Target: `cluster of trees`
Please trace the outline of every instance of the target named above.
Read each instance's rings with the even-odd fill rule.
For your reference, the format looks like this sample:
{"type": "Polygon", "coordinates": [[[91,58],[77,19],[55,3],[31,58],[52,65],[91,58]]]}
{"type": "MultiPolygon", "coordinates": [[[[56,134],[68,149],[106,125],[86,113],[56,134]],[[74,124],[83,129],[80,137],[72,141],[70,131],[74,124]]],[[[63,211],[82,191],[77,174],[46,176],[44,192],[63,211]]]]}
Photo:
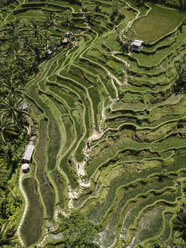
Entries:
{"type": "MultiPolygon", "coordinates": [[[[175,248],[184,248],[186,243],[186,211],[185,204],[183,203],[180,210],[177,214],[177,215],[174,219],[172,223],[173,230],[174,234],[174,244],[173,244],[175,248]]],[[[154,242],[152,247],[155,248],[167,248],[167,244],[162,244],[159,240],[154,242]]]]}
{"type": "Polygon", "coordinates": [[[185,56],[183,56],[183,59],[179,61],[176,62],[173,67],[167,68],[166,73],[166,75],[169,81],[172,82],[172,92],[176,94],[181,93],[183,94],[186,93],[186,65],[184,61],[185,60],[185,56]]]}
{"type": "MultiPolygon", "coordinates": [[[[186,207],[184,203],[181,209],[178,213],[176,217],[173,222],[173,227],[174,231],[177,231],[179,235],[178,236],[179,241],[182,242],[182,241],[186,242],[186,207]]],[[[186,188],[184,188],[184,193],[186,190],[186,188]]]]}
{"type": "Polygon", "coordinates": [[[0,8],[1,8],[5,7],[11,3],[15,2],[13,1],[15,0],[0,0],[0,8]]]}
{"type": "MultiPolygon", "coordinates": [[[[66,248],[64,247],[75,248],[73,247],[82,248],[99,248],[100,246],[98,231],[95,225],[89,221],[87,217],[82,214],[77,211],[79,210],[73,210],[68,218],[62,215],[59,216],[59,221],[58,230],[55,231],[54,234],[61,233],[61,240],[56,241],[54,245],[55,247],[66,248]]],[[[186,220],[186,216],[185,207],[183,204],[183,208],[179,211],[177,216],[173,222],[173,230],[178,231],[179,235],[178,234],[178,239],[174,241],[175,247],[184,247],[184,243],[186,239],[186,226],[185,228],[186,220]]],[[[158,248],[164,248],[168,246],[163,244],[159,241],[154,241],[151,247],[158,248]]],[[[46,247],[54,247],[51,243],[46,247]]]]}
{"type": "Polygon", "coordinates": [[[21,110],[20,106],[22,102],[24,76],[25,68],[24,69],[23,55],[19,53],[19,47],[20,47],[17,34],[18,28],[14,23],[8,25],[1,31],[0,36],[0,48],[1,52],[0,69],[0,85],[1,83],[0,92],[0,176],[0,224],[1,224],[0,228],[4,230],[2,227],[6,219],[7,221],[13,215],[16,210],[16,205],[19,199],[15,199],[14,203],[10,203],[11,196],[10,183],[12,177],[16,170],[17,165],[19,164],[19,160],[18,155],[19,148],[24,141],[26,137],[26,132],[24,127],[25,123],[25,111],[21,110]]]}
{"type": "MultiPolygon", "coordinates": [[[[109,12],[108,16],[110,20],[108,23],[108,20],[104,23],[106,27],[111,28],[113,28],[114,25],[118,25],[121,21],[123,19],[125,19],[125,15],[120,11],[120,1],[118,0],[112,0],[111,3],[111,8],[109,8],[109,12]]],[[[99,19],[96,20],[95,15],[92,11],[89,11],[88,7],[83,6],[83,10],[86,12],[86,17],[88,21],[89,25],[93,27],[94,25],[98,27],[95,27],[101,31],[101,25],[99,25],[99,19]]],[[[100,13],[103,11],[104,14],[104,8],[102,8],[100,4],[97,2],[96,1],[95,12],[100,13]]]]}
{"type": "MultiPolygon", "coordinates": [[[[76,210],[73,210],[68,218],[61,215],[59,217],[59,224],[58,228],[57,233],[62,233],[62,240],[56,243],[57,247],[65,248],[66,247],[73,248],[77,247],[78,248],[99,248],[99,237],[97,234],[98,232],[95,225],[89,221],[87,217],[80,213],[76,210]]],[[[47,246],[50,247],[52,246],[47,246]]]]}
{"type": "Polygon", "coordinates": [[[180,93],[178,92],[186,93],[186,65],[184,64],[178,64],[178,66],[176,66],[176,72],[177,70],[178,77],[176,81],[175,88],[175,93],[180,93]]]}
{"type": "MultiPolygon", "coordinates": [[[[59,37],[56,38],[54,32],[57,25],[65,24],[68,19],[68,26],[69,24],[70,15],[68,11],[61,21],[52,14],[48,14],[45,22],[41,23],[31,19],[30,21],[24,22],[21,19],[7,24],[0,29],[0,232],[9,232],[9,237],[15,233],[12,230],[13,226],[11,223],[11,232],[8,227],[4,228],[2,227],[6,225],[15,221],[13,217],[19,209],[22,204],[20,194],[17,192],[12,195],[12,188],[16,188],[18,184],[18,178],[17,169],[20,162],[20,158],[22,151],[27,139],[27,133],[26,129],[28,113],[20,107],[24,101],[24,89],[31,76],[38,71],[38,66],[46,57],[45,52],[47,43],[55,46],[59,41],[59,37]],[[12,179],[16,176],[16,180],[12,179]]],[[[0,4],[4,6],[10,3],[10,1],[1,1],[0,4]]],[[[0,236],[0,240],[5,238],[5,243],[7,242],[5,233],[0,236]]]]}
{"type": "Polygon", "coordinates": [[[46,21],[42,23],[32,20],[26,23],[17,20],[6,25],[0,32],[0,53],[1,51],[0,60],[0,116],[0,139],[1,149],[3,143],[6,143],[16,137],[20,131],[24,128],[26,112],[20,108],[22,101],[23,103],[24,88],[30,77],[38,71],[38,67],[41,61],[47,58],[46,57],[45,52],[47,44],[51,44],[55,47],[61,41],[61,37],[56,37],[55,30],[57,26],[66,23],[67,27],[71,21],[70,11],[66,11],[64,16],[60,19],[55,17],[52,13],[48,14],[46,21]]]}
{"type": "MultiPolygon", "coordinates": [[[[72,10],[65,10],[61,16],[53,13],[46,13],[46,17],[45,21],[41,22],[31,19],[24,20],[20,19],[15,20],[7,24],[0,28],[0,246],[4,244],[8,244],[13,241],[14,243],[15,225],[16,218],[22,203],[21,197],[18,188],[18,171],[17,169],[20,163],[20,158],[25,145],[27,141],[27,119],[28,113],[24,110],[21,107],[24,101],[24,92],[25,86],[33,74],[38,72],[39,64],[47,58],[46,53],[47,45],[52,45],[54,48],[60,46],[62,37],[64,33],[62,32],[60,36],[56,36],[56,30],[59,26],[60,29],[68,28],[73,26],[72,10]]],[[[0,7],[4,7],[4,10],[12,1],[0,1],[0,7]]],[[[15,242],[13,246],[15,248],[15,242]]]]}
{"type": "Polygon", "coordinates": [[[125,18],[125,16],[122,12],[118,11],[120,10],[120,5],[119,0],[112,0],[112,11],[110,17],[110,21],[116,25],[120,23],[121,20],[125,18]]]}
{"type": "Polygon", "coordinates": [[[122,32],[121,34],[117,28],[116,26],[116,30],[118,33],[117,41],[120,43],[122,51],[128,53],[130,52],[130,47],[131,43],[134,38],[134,31],[131,27],[123,31],[122,32]]]}
{"type": "Polygon", "coordinates": [[[0,41],[1,58],[0,63],[0,81],[1,85],[0,94],[0,141],[1,146],[0,153],[6,152],[6,148],[7,144],[10,144],[16,140],[23,131],[26,123],[26,118],[27,113],[21,109],[21,105],[23,102],[24,89],[25,85],[33,73],[37,72],[39,63],[41,59],[42,48],[46,42],[44,39],[45,38],[41,39],[40,27],[36,22],[32,21],[27,25],[18,21],[17,22],[8,24],[1,32],[0,41]],[[29,30],[29,32],[22,31],[24,30],[29,30]]]}

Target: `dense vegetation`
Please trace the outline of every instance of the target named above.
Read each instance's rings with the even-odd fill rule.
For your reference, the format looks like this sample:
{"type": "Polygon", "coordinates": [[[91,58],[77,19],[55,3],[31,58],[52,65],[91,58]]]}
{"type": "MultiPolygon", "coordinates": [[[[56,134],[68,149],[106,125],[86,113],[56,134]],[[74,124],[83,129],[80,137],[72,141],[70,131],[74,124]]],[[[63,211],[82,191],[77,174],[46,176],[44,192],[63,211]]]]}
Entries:
{"type": "MultiPolygon", "coordinates": [[[[26,119],[28,115],[27,111],[21,109],[24,99],[25,85],[33,74],[37,73],[39,64],[46,59],[45,49],[48,39],[52,40],[54,44],[56,40],[51,33],[50,37],[49,36],[50,31],[54,28],[53,17],[52,13],[47,15],[48,22],[45,26],[41,25],[35,20],[31,20],[25,23],[21,20],[17,20],[12,22],[8,22],[3,26],[1,27],[0,38],[1,55],[0,68],[0,80],[1,84],[0,95],[0,155],[0,171],[1,176],[0,183],[0,214],[1,224],[5,223],[7,227],[10,220],[15,221],[20,210],[22,202],[21,196],[18,189],[18,171],[21,159],[21,155],[28,138],[26,128],[29,125],[26,119]],[[15,186],[15,193],[11,192],[15,186]]],[[[0,4],[5,7],[13,1],[5,1],[0,4]]],[[[10,230],[15,229],[15,226],[11,226],[10,230]]],[[[5,229],[8,233],[8,228],[5,229]]]]}
{"type": "Polygon", "coordinates": [[[77,210],[73,210],[75,211],[72,211],[69,217],[65,217],[62,215],[59,216],[58,224],[59,223],[58,229],[53,232],[55,233],[59,233],[60,231],[61,239],[56,242],[54,242],[54,244],[50,243],[47,247],[52,247],[56,245],[62,248],[63,247],[68,247],[72,248],[76,247],[83,248],[97,248],[100,246],[97,244],[92,242],[95,242],[95,237],[97,233],[97,231],[94,225],[83,215],[77,212],[77,210]]]}
{"type": "Polygon", "coordinates": [[[186,81],[185,54],[186,35],[185,16],[185,1],[157,1],[162,5],[155,5],[153,1],[117,0],[53,1],[0,1],[0,20],[2,21],[0,31],[0,49],[1,53],[0,70],[0,199],[0,245],[36,247],[165,247],[185,247],[185,151],[186,147],[185,136],[185,103],[186,81]],[[29,173],[23,175],[20,169],[22,153],[29,138],[26,131],[30,128],[30,116],[38,128],[37,143],[29,173]],[[141,53],[130,52],[130,45],[133,39],[140,39],[144,41],[141,53]],[[20,108],[25,101],[29,106],[29,112],[20,108]],[[163,8],[162,4],[180,9],[163,8]]]}

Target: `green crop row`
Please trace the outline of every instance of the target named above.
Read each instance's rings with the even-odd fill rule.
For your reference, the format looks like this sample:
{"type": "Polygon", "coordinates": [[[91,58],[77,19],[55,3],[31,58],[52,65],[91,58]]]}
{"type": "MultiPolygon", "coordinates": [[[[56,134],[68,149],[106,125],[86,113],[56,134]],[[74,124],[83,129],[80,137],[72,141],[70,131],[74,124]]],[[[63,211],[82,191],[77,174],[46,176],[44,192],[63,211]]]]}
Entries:
{"type": "Polygon", "coordinates": [[[24,189],[29,201],[28,206],[29,206],[28,211],[25,218],[24,222],[21,229],[21,233],[27,246],[29,246],[35,242],[37,241],[41,234],[42,220],[42,209],[37,192],[36,186],[33,178],[25,178],[23,182],[23,185],[24,189]]]}

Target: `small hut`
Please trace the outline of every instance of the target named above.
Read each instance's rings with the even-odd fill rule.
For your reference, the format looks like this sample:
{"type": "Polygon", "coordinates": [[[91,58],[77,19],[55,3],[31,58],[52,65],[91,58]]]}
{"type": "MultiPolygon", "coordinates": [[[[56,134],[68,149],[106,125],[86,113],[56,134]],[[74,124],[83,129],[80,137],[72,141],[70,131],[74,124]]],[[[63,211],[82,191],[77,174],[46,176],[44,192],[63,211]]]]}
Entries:
{"type": "Polygon", "coordinates": [[[67,31],[62,39],[61,43],[64,45],[67,45],[71,40],[71,34],[68,32],[67,31]]]}
{"type": "Polygon", "coordinates": [[[30,163],[32,158],[32,156],[35,146],[33,145],[27,145],[25,148],[25,150],[22,157],[22,161],[25,163],[30,163]]]}
{"type": "Polygon", "coordinates": [[[27,111],[28,110],[28,106],[25,102],[20,105],[18,107],[19,110],[23,110],[27,111]]]}
{"type": "Polygon", "coordinates": [[[67,45],[69,41],[68,38],[64,37],[62,41],[63,46],[64,45],[67,45]]]}
{"type": "Polygon", "coordinates": [[[132,52],[133,51],[140,52],[142,48],[143,41],[139,40],[136,40],[132,41],[132,42],[130,46],[130,51],[132,52]]]}
{"type": "Polygon", "coordinates": [[[36,136],[37,128],[34,126],[32,126],[30,136],[33,137],[31,136],[36,136]]]}
{"type": "Polygon", "coordinates": [[[23,163],[25,164],[22,164],[21,168],[24,173],[28,173],[29,171],[29,164],[27,163],[23,163]]]}
{"type": "Polygon", "coordinates": [[[69,32],[66,32],[65,34],[65,38],[68,38],[69,39],[71,35],[69,32]]]}
{"type": "Polygon", "coordinates": [[[46,48],[45,53],[47,57],[51,57],[55,50],[55,49],[52,45],[48,44],[47,44],[46,48]]]}
{"type": "Polygon", "coordinates": [[[45,53],[47,56],[51,56],[53,52],[52,50],[48,49],[45,51],[45,53]]]}

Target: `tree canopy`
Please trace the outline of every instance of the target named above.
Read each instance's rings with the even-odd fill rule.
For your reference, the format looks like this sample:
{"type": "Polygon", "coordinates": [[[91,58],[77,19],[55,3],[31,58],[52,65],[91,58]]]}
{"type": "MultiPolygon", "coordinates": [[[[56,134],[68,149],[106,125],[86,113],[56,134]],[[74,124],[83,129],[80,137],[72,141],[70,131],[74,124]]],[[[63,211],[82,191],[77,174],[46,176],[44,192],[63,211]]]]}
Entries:
{"type": "Polygon", "coordinates": [[[100,245],[94,243],[94,242],[96,238],[97,231],[95,225],[89,221],[87,217],[81,214],[76,210],[73,210],[69,218],[65,217],[62,215],[60,215],[59,222],[59,232],[62,232],[63,236],[63,242],[62,242],[60,247],[64,247],[75,248],[75,247],[82,248],[89,248],[87,247],[94,248],[98,248],[99,246],[100,245]]]}

